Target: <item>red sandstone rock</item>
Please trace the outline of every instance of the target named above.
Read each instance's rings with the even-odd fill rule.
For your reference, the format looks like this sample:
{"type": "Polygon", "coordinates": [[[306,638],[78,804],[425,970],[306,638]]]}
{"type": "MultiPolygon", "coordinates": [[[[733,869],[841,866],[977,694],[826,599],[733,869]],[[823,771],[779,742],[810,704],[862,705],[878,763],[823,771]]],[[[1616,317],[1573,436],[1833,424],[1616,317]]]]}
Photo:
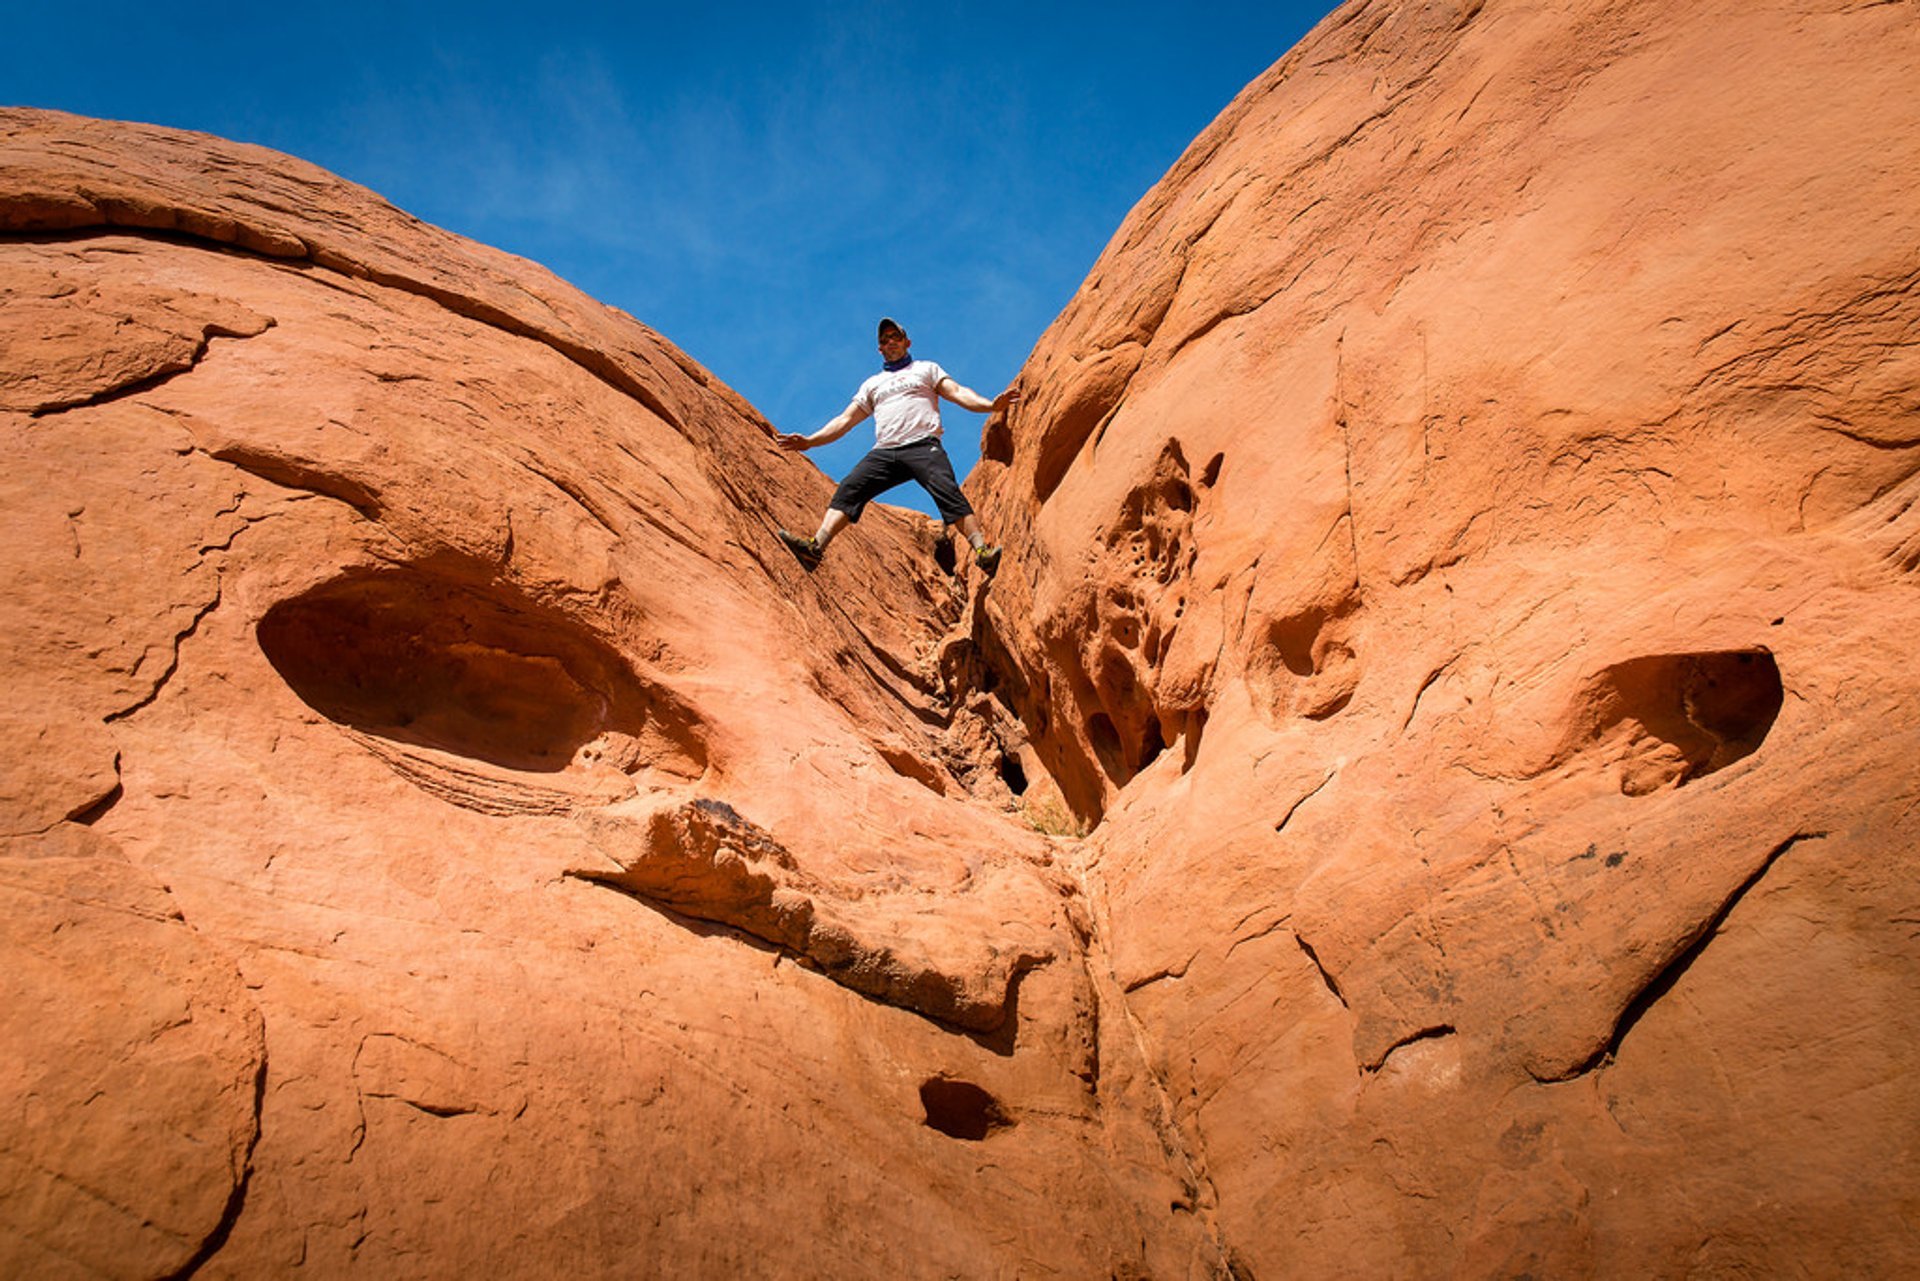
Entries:
{"type": "Polygon", "coordinates": [[[64,824],[41,837],[0,842],[0,954],[6,958],[8,999],[0,1008],[0,1084],[9,1100],[9,1124],[0,1166],[0,1201],[6,1216],[0,1243],[9,1276],[174,1275],[217,1247],[230,1222],[258,1130],[259,1089],[265,1064],[260,1019],[231,961],[186,926],[166,889],[118,857],[110,843],[64,824]]]}
{"type": "Polygon", "coordinates": [[[5,419],[5,652],[14,685],[1,790],[9,1016],[0,1084],[21,1122],[0,1133],[0,1271],[10,1275],[260,1275],[284,1272],[759,1275],[1179,1272],[1209,1247],[1192,1223],[1161,1224],[1179,1185],[1136,1094],[1125,1023],[1101,1024],[1074,886],[1043,837],[1007,809],[996,736],[1011,719],[943,685],[939,649],[977,586],[938,571],[926,520],[878,509],[816,575],[804,574],[771,534],[823,506],[830,486],[814,467],[777,449],[758,416],[665,341],[531,266],[420,225],[362,191],[282,156],[192,135],[18,110],[0,114],[0,407],[5,419]],[[721,869],[774,850],[780,878],[759,899],[721,869]],[[670,815],[730,816],[669,841],[670,815]]]}
{"type": "Polygon", "coordinates": [[[969,484],[1010,551],[990,592],[938,573],[925,521],[879,510],[809,578],[770,536],[823,503],[827,483],[665,340],[530,266],[431,229],[308,165],[208,138],[31,112],[0,112],[0,353],[10,757],[0,778],[4,966],[15,982],[0,1081],[32,1121],[0,1136],[0,1272],[142,1276],[289,1272],[923,1276],[1907,1274],[1918,1264],[1916,1137],[1915,626],[1920,30],[1905,4],[1488,4],[1349,4],[1237,100],[1130,217],[1020,377],[1030,394],[969,484]]]}
{"type": "Polygon", "coordinates": [[[1920,434],[1920,27],[1910,6],[1495,3],[1348,5],[1236,101],[1133,213],[1020,375],[1028,397],[969,484],[1011,547],[987,609],[1014,657],[1031,744],[1094,834],[1087,877],[1118,978],[1212,1203],[1209,1223],[1253,1275],[1906,1274],[1920,1261],[1915,1205],[1920,1086],[1904,1052],[1916,1025],[1916,739],[1920,434]]]}

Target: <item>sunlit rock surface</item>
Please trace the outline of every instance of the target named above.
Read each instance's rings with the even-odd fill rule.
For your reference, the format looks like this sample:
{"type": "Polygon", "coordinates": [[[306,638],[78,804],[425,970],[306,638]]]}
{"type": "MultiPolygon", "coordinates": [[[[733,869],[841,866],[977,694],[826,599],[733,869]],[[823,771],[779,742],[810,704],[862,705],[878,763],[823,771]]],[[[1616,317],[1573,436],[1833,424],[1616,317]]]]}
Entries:
{"type": "Polygon", "coordinates": [[[200,136],[16,110],[0,114],[0,398],[5,410],[3,631],[10,677],[0,874],[9,993],[0,1083],[15,1121],[0,1131],[0,1272],[10,1276],[327,1275],[906,1275],[1178,1273],[1212,1249],[1196,1221],[1165,1222],[1182,1188],[1151,1115],[1133,1104],[1137,1059],[1124,1018],[1102,1025],[1075,880],[1002,781],[1018,726],[942,676],[941,647],[980,585],[940,571],[927,521],[879,508],[809,577],[771,535],[818,514],[831,487],[812,465],[778,449],[753,411],[665,341],[532,266],[417,223],[365,192],[288,158],[200,136]]]}
{"type": "Polygon", "coordinates": [[[1019,377],[1028,394],[968,484],[1008,555],[994,583],[941,571],[927,521],[879,508],[809,577],[771,536],[817,515],[831,487],[743,402],[658,335],[526,263],[447,235],[298,160],[202,136],[30,111],[0,111],[0,394],[8,706],[0,787],[0,968],[10,983],[0,1059],[0,1273],[26,1275],[1350,1276],[1907,1274],[1920,1264],[1916,837],[1920,611],[1920,30],[1911,4],[1488,3],[1347,5],[1234,103],[1133,213],[1019,377]]]}
{"type": "Polygon", "coordinates": [[[1252,1275],[1901,1275],[1920,1263],[1920,1087],[1907,1050],[1920,1028],[1920,782],[1920,506],[1920,14],[1909,4],[1490,3],[1347,5],[1235,102],[1134,211],[1020,375],[1029,397],[971,482],[1010,550],[989,606],[1037,752],[1094,835],[1084,849],[1097,924],[1230,1256],[1252,1275]]]}

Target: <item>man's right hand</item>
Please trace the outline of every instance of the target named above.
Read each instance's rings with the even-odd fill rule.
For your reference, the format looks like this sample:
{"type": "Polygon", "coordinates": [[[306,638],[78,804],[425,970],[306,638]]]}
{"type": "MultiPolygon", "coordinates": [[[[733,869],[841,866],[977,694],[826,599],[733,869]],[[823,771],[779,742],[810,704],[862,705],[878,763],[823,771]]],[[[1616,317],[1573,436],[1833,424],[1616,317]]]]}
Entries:
{"type": "Polygon", "coordinates": [[[790,451],[800,452],[809,449],[813,443],[809,437],[805,435],[781,433],[778,438],[780,447],[790,451]]]}

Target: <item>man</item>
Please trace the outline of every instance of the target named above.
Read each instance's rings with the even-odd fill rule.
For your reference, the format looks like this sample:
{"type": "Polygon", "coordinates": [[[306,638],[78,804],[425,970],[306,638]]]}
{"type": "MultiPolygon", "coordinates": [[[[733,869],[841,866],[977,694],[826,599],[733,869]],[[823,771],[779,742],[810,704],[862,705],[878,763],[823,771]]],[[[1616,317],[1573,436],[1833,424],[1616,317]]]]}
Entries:
{"type": "Polygon", "coordinates": [[[989,576],[997,569],[1002,549],[987,544],[976,515],[961,491],[941,441],[940,397],[981,414],[1001,411],[1019,400],[1019,391],[1010,388],[991,401],[954,381],[936,362],[912,359],[907,331],[887,317],[878,325],[878,346],[885,368],[863,383],[846,410],[812,435],[780,434],[781,447],[799,452],[837,440],[869,415],[875,419],[876,445],[848,474],[837,489],[815,535],[808,539],[780,528],[778,535],[809,573],[817,566],[830,542],[850,523],[857,522],[869,500],[911,479],[928,491],[946,524],[957,526],[972,546],[976,564],[989,576]]]}

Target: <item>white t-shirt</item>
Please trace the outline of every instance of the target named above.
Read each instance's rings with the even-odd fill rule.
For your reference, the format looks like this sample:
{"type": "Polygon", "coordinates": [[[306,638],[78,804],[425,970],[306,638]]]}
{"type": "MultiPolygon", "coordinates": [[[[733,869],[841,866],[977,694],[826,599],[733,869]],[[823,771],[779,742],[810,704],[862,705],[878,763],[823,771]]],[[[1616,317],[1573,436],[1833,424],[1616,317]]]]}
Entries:
{"type": "Polygon", "coordinates": [[[859,417],[872,416],[875,421],[875,448],[894,448],[941,436],[942,429],[937,388],[949,375],[934,361],[914,360],[898,371],[883,371],[868,378],[853,397],[850,408],[860,411],[859,417]]]}

